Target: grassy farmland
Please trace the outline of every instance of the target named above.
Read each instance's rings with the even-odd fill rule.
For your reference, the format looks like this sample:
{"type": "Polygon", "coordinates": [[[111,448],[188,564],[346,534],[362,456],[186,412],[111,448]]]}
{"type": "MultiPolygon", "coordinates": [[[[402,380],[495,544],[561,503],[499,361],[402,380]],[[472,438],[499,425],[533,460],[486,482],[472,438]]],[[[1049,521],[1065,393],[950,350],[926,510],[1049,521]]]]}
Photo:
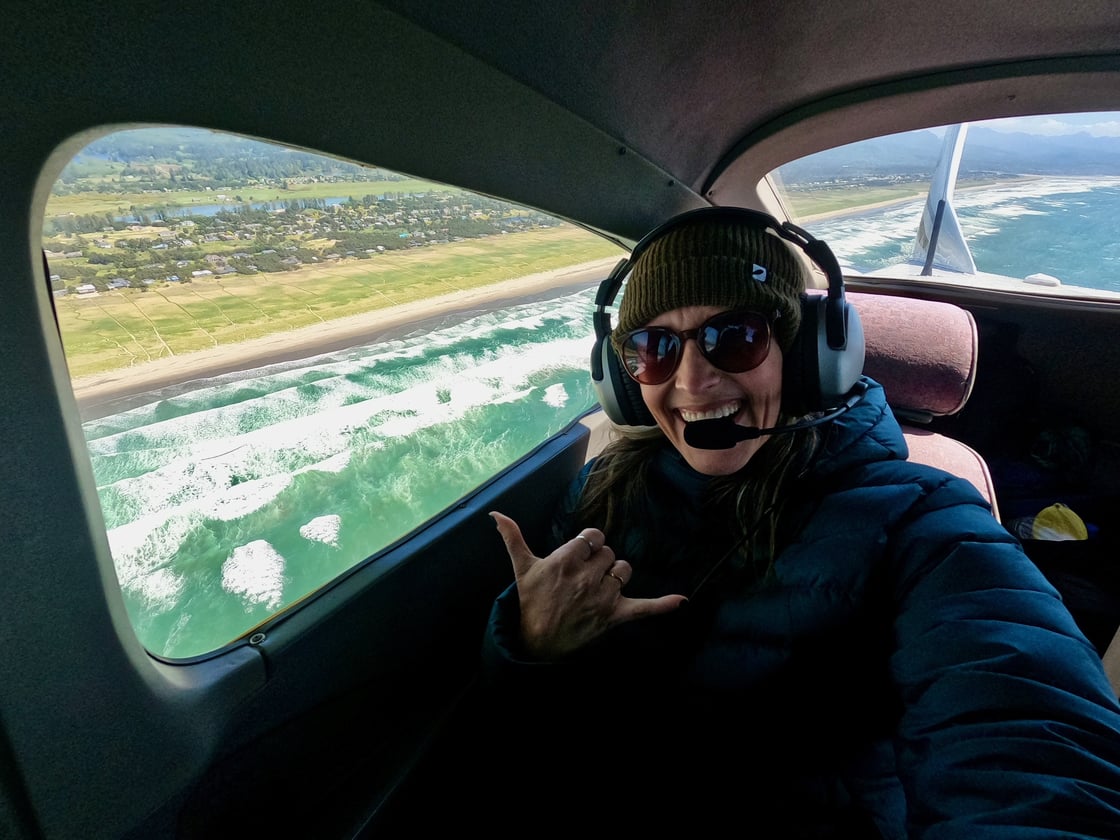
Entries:
{"type": "Polygon", "coordinates": [[[810,219],[827,214],[836,214],[856,211],[862,208],[922,198],[926,192],[922,185],[905,184],[891,186],[854,189],[850,187],[807,191],[788,190],[785,197],[795,218],[810,219]]]}
{"type": "MultiPolygon", "coordinates": [[[[886,205],[922,199],[927,195],[929,184],[925,181],[886,185],[864,186],[854,184],[825,188],[787,188],[783,194],[788,206],[795,218],[808,221],[826,216],[854,213],[886,205]]],[[[959,179],[954,188],[958,193],[987,188],[998,183],[1012,183],[1029,180],[1037,176],[1008,176],[999,179],[987,178],[959,179]]]]}
{"type": "Polygon", "coordinates": [[[75,378],[222,345],[226,345],[446,293],[465,290],[618,254],[617,247],[568,225],[558,227],[383,254],[375,258],[326,264],[275,274],[215,276],[180,284],[160,284],[145,290],[125,288],[89,297],[66,296],[55,300],[71,375],[75,378]]]}
{"type": "Polygon", "coordinates": [[[47,219],[71,215],[90,215],[107,213],[125,215],[133,208],[138,212],[153,213],[160,208],[187,209],[193,206],[227,204],[233,209],[246,202],[282,202],[302,199],[359,198],[369,195],[421,192],[461,192],[455,188],[416,179],[396,179],[318,183],[293,183],[283,189],[270,185],[259,185],[229,188],[224,190],[179,190],[163,193],[141,192],[116,192],[112,193],[84,192],[60,196],[52,195],[47,203],[47,219]]]}

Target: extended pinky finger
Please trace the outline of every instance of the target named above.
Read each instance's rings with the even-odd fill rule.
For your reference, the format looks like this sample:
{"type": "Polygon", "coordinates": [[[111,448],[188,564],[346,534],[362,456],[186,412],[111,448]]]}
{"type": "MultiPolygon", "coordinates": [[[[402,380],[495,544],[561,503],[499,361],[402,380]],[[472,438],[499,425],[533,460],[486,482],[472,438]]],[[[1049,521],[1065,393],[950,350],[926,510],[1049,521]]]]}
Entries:
{"type": "Polygon", "coordinates": [[[669,613],[675,611],[689,601],[684,595],[673,594],[649,599],[641,598],[637,599],[621,597],[615,606],[614,619],[617,624],[641,618],[669,613]]]}

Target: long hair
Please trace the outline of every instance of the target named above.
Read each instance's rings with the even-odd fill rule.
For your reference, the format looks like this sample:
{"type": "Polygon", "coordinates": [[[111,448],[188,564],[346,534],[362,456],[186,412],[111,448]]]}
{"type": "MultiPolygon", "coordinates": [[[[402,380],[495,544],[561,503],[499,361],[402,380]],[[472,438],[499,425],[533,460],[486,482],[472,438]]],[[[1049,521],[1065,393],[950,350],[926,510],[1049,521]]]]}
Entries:
{"type": "MultiPolygon", "coordinates": [[[[724,544],[742,558],[736,565],[749,568],[754,576],[761,579],[770,571],[779,549],[780,527],[793,486],[804,475],[819,448],[821,436],[815,427],[796,432],[772,435],[741,469],[729,476],[713,478],[709,489],[711,505],[724,516],[724,544]]],[[[669,444],[660,429],[635,431],[618,428],[619,437],[607,445],[593,466],[574,512],[574,521],[584,524],[596,523],[604,532],[609,544],[620,544],[626,531],[640,528],[648,532],[650,545],[661,545],[669,535],[663,532],[674,524],[648,514],[647,496],[650,468],[656,454],[669,444]]],[[[787,424],[797,418],[785,418],[787,424]]]]}

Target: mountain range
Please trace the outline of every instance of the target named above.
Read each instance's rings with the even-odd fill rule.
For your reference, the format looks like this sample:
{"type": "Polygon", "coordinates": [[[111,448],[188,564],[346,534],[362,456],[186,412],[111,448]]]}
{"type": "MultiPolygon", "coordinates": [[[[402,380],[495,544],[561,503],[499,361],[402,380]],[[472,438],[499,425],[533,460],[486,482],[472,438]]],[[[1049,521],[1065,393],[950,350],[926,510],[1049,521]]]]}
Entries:
{"type": "MultiPolygon", "coordinates": [[[[959,174],[964,179],[997,175],[1103,175],[1120,176],[1120,137],[1095,137],[1085,132],[1058,136],[1001,132],[977,124],[969,128],[959,174]]],[[[941,149],[941,139],[934,131],[919,131],[886,136],[829,150],[780,167],[782,179],[790,184],[842,179],[847,174],[862,180],[869,176],[896,177],[918,176],[927,177],[935,166],[941,149]]]]}

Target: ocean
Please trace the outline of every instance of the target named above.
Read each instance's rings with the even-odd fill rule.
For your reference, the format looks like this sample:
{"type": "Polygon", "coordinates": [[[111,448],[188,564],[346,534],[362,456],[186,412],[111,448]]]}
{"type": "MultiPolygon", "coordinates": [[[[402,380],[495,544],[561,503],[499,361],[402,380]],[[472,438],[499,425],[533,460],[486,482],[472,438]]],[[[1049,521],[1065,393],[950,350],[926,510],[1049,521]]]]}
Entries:
{"type": "MultiPolygon", "coordinates": [[[[1120,178],[1058,178],[1022,181],[1001,186],[957,191],[953,203],[979,271],[1021,278],[1040,272],[1060,279],[1063,285],[1120,292],[1120,178]]],[[[811,225],[808,230],[831,245],[846,270],[872,271],[910,259],[916,227],[925,199],[811,225]]]]}
{"type": "MultiPolygon", "coordinates": [[[[222,376],[150,393],[142,405],[83,424],[115,566],[128,612],[141,642],[155,654],[174,659],[198,656],[220,648],[439,513],[595,405],[588,374],[595,287],[548,299],[530,301],[498,311],[450,316],[433,329],[370,345],[222,376]]],[[[1120,248],[1115,211],[1120,202],[1120,180],[1059,179],[957,193],[956,208],[980,270],[1021,277],[1041,271],[1068,284],[1120,292],[1120,248]]],[[[847,266],[870,271],[909,258],[921,201],[811,225],[811,231],[829,243],[847,266]]]]}

